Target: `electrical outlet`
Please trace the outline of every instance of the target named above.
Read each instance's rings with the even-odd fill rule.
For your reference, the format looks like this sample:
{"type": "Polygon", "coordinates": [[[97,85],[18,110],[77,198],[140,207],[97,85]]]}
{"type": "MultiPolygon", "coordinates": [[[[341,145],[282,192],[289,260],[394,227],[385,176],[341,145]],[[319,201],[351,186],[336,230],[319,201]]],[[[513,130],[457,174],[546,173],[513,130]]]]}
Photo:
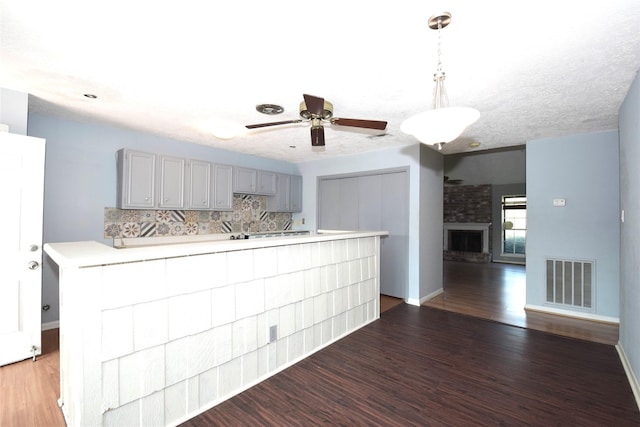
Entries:
{"type": "Polygon", "coordinates": [[[269,343],[271,343],[277,341],[277,325],[271,325],[269,329],[269,343]]]}

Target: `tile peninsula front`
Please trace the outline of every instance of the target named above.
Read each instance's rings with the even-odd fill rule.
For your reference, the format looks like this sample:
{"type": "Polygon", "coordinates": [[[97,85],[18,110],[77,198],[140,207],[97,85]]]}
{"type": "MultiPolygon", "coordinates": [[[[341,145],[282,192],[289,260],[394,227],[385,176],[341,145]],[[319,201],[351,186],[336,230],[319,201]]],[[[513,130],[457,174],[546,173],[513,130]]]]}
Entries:
{"type": "Polygon", "coordinates": [[[343,232],[251,240],[186,243],[124,249],[117,249],[95,242],[45,244],[45,251],[59,267],[60,303],[60,403],[68,426],[176,425],[254,385],[361,327],[379,318],[379,267],[380,239],[387,232],[343,232]]]}

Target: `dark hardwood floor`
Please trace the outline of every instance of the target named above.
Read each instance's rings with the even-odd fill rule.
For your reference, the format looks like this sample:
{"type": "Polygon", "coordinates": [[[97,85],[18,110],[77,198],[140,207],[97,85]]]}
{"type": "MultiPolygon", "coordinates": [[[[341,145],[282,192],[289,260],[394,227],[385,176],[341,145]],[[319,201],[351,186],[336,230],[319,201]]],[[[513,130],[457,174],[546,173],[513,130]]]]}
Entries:
{"type": "MultiPolygon", "coordinates": [[[[523,285],[524,267],[491,265],[482,272],[473,267],[445,264],[445,293],[440,296],[440,307],[412,307],[395,298],[381,296],[381,319],[334,344],[240,395],[187,422],[186,426],[221,425],[432,425],[436,426],[479,425],[550,425],[611,426],[640,425],[640,415],[614,346],[585,341],[589,334],[583,331],[594,325],[578,325],[577,333],[569,328],[568,336],[576,335],[577,340],[531,330],[531,318],[527,313],[507,314],[518,310],[504,301],[524,301],[517,291],[523,285]],[[509,326],[523,320],[529,323],[509,326]]],[[[43,332],[43,354],[35,363],[29,360],[0,368],[0,426],[65,426],[57,401],[59,394],[59,356],[58,333],[56,329],[43,332]]],[[[540,329],[564,329],[563,320],[551,318],[540,329]]]]}
{"type": "Polygon", "coordinates": [[[449,426],[503,425],[640,426],[640,413],[614,346],[573,339],[485,320],[429,307],[401,304],[383,313],[379,320],[359,330],[293,366],[187,422],[182,426],[267,426],[353,425],[387,426],[394,425],[449,426]]]}
{"type": "Polygon", "coordinates": [[[437,308],[516,326],[548,332],[568,337],[615,345],[618,341],[619,329],[617,324],[573,318],[545,313],[524,310],[526,295],[526,273],[523,265],[493,263],[479,264],[460,262],[444,262],[443,277],[443,293],[424,303],[425,306],[437,308]]]}

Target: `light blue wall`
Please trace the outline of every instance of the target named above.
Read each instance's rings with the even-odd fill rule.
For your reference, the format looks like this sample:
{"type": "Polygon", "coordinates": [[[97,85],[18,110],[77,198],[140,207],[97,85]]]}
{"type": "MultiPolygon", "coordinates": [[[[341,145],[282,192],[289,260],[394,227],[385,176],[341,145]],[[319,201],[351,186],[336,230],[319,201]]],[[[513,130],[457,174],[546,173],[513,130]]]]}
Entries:
{"type": "Polygon", "coordinates": [[[304,178],[303,189],[303,214],[294,215],[294,220],[304,218],[306,223],[302,228],[317,229],[317,177],[379,170],[408,166],[409,175],[409,299],[413,303],[418,303],[428,289],[438,289],[442,287],[441,265],[438,266],[438,271],[421,271],[420,262],[426,260],[442,260],[442,242],[435,253],[431,253],[433,244],[433,229],[438,229],[437,233],[441,243],[442,235],[442,156],[432,149],[426,156],[431,159],[429,163],[421,164],[421,145],[417,144],[341,157],[297,164],[304,178]],[[434,219],[435,223],[421,223],[422,217],[434,219]],[[421,175],[427,174],[430,169],[432,177],[421,180],[421,175]],[[425,210],[431,211],[430,216],[425,210]],[[435,180],[433,176],[440,176],[435,180]],[[423,229],[428,230],[423,234],[423,229]]]}
{"type": "Polygon", "coordinates": [[[526,146],[522,145],[508,148],[446,155],[444,162],[444,173],[451,179],[461,179],[463,185],[482,185],[487,184],[496,185],[524,183],[526,179],[526,146]]]}
{"type": "Polygon", "coordinates": [[[620,285],[621,300],[620,313],[620,344],[637,379],[640,379],[640,226],[640,160],[640,76],[637,74],[619,112],[620,152],[620,186],[621,208],[625,213],[625,219],[621,226],[621,259],[620,268],[621,272],[620,285]]]}
{"type": "Polygon", "coordinates": [[[420,253],[419,287],[420,303],[424,302],[425,297],[432,296],[437,291],[443,289],[443,210],[444,206],[443,177],[443,166],[444,158],[432,148],[420,145],[420,178],[419,231],[420,253]]]}
{"type": "Polygon", "coordinates": [[[9,126],[8,132],[16,134],[27,135],[28,98],[28,94],[11,90],[10,89],[0,88],[0,124],[7,125],[9,126]]]}
{"type": "MultiPolygon", "coordinates": [[[[102,124],[78,122],[31,113],[28,118],[28,135],[46,138],[44,217],[43,243],[95,240],[111,245],[112,241],[103,239],[104,207],[116,207],[116,151],[124,147],[145,151],[198,159],[294,174],[298,173],[297,167],[290,163],[236,153],[196,144],[187,143],[102,124]]],[[[56,266],[45,256],[43,262],[43,303],[51,306],[50,310],[43,313],[43,323],[58,320],[58,287],[56,266]]]]}
{"type": "Polygon", "coordinates": [[[619,225],[619,151],[617,131],[603,132],[537,140],[527,142],[527,181],[528,227],[526,281],[527,288],[526,305],[545,306],[546,280],[546,258],[595,260],[595,315],[615,318],[619,317],[619,246],[620,242],[619,225]],[[553,207],[553,199],[566,199],[566,207],[553,207]]]}

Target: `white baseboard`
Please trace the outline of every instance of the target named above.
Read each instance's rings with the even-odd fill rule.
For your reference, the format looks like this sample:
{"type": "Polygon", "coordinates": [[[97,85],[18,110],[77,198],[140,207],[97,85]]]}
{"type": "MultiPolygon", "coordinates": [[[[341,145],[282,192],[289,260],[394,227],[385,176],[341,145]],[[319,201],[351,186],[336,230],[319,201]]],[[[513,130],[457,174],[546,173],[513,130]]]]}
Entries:
{"type": "Polygon", "coordinates": [[[623,347],[619,341],[615,346],[618,353],[626,374],[634,395],[638,408],[640,408],[640,385],[636,376],[630,364],[623,347]]]}
{"type": "Polygon", "coordinates": [[[41,326],[41,330],[44,331],[48,330],[55,329],[59,328],[59,321],[51,321],[53,322],[42,323],[41,326]]]}
{"type": "Polygon", "coordinates": [[[591,313],[586,313],[563,309],[558,308],[534,305],[526,304],[524,308],[527,311],[533,311],[575,318],[579,319],[619,325],[619,318],[599,315],[591,313]]]}
{"type": "Polygon", "coordinates": [[[443,288],[441,288],[419,299],[413,299],[411,298],[406,300],[406,303],[411,305],[420,306],[425,302],[443,293],[444,292],[443,288]]]}

